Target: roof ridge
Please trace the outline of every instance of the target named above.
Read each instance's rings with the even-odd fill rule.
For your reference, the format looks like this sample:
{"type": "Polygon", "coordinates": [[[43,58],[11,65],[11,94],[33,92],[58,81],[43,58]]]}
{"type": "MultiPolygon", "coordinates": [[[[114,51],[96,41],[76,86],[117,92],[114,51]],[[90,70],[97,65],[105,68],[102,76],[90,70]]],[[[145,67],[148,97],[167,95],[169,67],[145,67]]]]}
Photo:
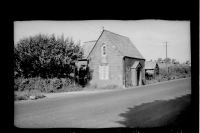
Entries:
{"type": "Polygon", "coordinates": [[[96,41],[94,45],[89,53],[87,58],[88,58],[96,45],[102,35],[104,31],[102,31],[100,35],[96,41]]]}

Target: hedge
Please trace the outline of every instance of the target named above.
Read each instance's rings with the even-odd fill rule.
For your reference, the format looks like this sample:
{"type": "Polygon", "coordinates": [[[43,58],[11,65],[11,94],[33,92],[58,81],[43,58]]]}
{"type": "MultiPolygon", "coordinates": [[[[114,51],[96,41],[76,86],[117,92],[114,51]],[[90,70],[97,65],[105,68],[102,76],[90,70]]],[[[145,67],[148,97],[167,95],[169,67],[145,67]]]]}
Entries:
{"type": "Polygon", "coordinates": [[[42,92],[49,93],[55,92],[70,91],[76,91],[84,89],[78,85],[73,83],[72,80],[65,78],[61,78],[45,79],[38,77],[36,78],[20,78],[14,79],[14,90],[17,91],[24,91],[29,90],[27,91],[34,90],[38,90],[42,92]]]}

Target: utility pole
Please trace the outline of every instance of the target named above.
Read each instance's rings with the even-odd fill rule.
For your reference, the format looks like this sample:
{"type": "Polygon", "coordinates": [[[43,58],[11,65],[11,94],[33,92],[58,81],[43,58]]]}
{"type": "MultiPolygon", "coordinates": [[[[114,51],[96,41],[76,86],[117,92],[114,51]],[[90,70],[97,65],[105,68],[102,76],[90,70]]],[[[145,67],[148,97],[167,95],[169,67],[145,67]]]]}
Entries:
{"type": "Polygon", "coordinates": [[[166,42],[168,41],[164,42],[166,46],[166,58],[165,65],[166,63],[167,75],[169,72],[167,65],[167,43],[169,42],[166,42]]]}
{"type": "Polygon", "coordinates": [[[167,58],[167,41],[165,42],[166,44],[166,60],[167,58]]]}

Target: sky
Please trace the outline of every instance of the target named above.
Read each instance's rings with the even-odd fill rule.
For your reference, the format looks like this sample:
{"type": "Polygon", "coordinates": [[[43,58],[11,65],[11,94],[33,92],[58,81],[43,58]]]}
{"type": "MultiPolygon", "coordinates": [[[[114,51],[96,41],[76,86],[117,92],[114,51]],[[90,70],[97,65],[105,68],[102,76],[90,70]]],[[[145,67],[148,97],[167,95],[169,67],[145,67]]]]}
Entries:
{"type": "Polygon", "coordinates": [[[190,21],[177,21],[159,20],[155,20],[151,19],[151,20],[95,20],[70,21],[14,21],[14,44],[16,44],[19,40],[29,36],[33,36],[40,33],[48,35],[55,34],[55,36],[60,36],[63,34],[65,38],[68,37],[72,37],[75,42],[80,41],[82,43],[86,41],[97,40],[101,33],[103,28],[112,32],[125,36],[129,37],[132,42],[137,48],[146,60],[156,60],[159,58],[166,58],[166,47],[165,42],[167,42],[167,54],[169,58],[173,58],[182,63],[187,60],[191,61],[190,38],[190,21]]]}

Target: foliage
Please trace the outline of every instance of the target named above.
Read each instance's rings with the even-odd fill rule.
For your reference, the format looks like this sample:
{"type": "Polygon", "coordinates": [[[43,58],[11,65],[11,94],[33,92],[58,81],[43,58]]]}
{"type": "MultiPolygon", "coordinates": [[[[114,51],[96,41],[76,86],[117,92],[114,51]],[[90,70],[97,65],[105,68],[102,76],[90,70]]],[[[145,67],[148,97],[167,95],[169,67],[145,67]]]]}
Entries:
{"type": "Polygon", "coordinates": [[[164,61],[166,63],[171,63],[171,58],[165,58],[164,61]]]}
{"type": "Polygon", "coordinates": [[[19,91],[15,91],[14,96],[15,100],[28,100],[29,96],[28,95],[28,91],[21,91],[23,92],[19,91]]]}
{"type": "Polygon", "coordinates": [[[81,85],[83,87],[84,87],[89,84],[89,82],[92,78],[93,69],[92,71],[89,67],[85,66],[80,66],[80,68],[78,68],[79,70],[76,69],[75,74],[76,72],[76,79],[75,79],[77,83],[81,85]]]}
{"type": "Polygon", "coordinates": [[[190,65],[191,63],[188,59],[185,63],[185,64],[190,65]]]}
{"type": "Polygon", "coordinates": [[[163,62],[162,61],[162,58],[158,58],[157,61],[159,63],[163,62]]]}
{"type": "Polygon", "coordinates": [[[178,78],[184,78],[191,75],[191,68],[188,66],[171,66],[173,67],[169,67],[169,75],[170,77],[174,76],[178,78]]]}
{"type": "Polygon", "coordinates": [[[75,43],[72,39],[68,38],[66,39],[62,36],[56,39],[54,35],[49,35],[51,36],[45,35],[40,34],[38,35],[32,36],[28,38],[21,39],[16,45],[14,48],[14,50],[15,76],[24,76],[25,78],[32,77],[52,78],[55,77],[66,77],[71,78],[69,74],[73,72],[74,66],[75,61],[81,58],[83,53],[80,47],[80,43],[75,43]]]}
{"type": "Polygon", "coordinates": [[[22,78],[18,78],[14,79],[15,83],[15,91],[33,91],[38,91],[46,93],[57,92],[64,92],[73,91],[82,90],[82,87],[78,86],[80,85],[74,84],[74,83],[71,79],[63,78],[57,79],[59,78],[46,79],[38,77],[34,78],[25,78],[27,79],[22,78]]]}
{"type": "Polygon", "coordinates": [[[174,65],[169,67],[167,68],[169,69],[164,68],[160,68],[159,71],[159,75],[154,78],[156,79],[152,79],[150,80],[146,79],[146,84],[149,84],[159,82],[170,80],[189,77],[191,76],[191,67],[184,65],[174,65]]]}
{"type": "Polygon", "coordinates": [[[180,64],[177,60],[172,58],[171,60],[171,58],[167,58],[163,59],[162,58],[158,58],[157,61],[157,63],[166,63],[170,64],[168,63],[176,64],[180,64]]]}
{"type": "Polygon", "coordinates": [[[172,59],[171,63],[174,64],[180,64],[176,59],[172,59]]]}
{"type": "Polygon", "coordinates": [[[15,98],[15,100],[26,100],[30,99],[30,96],[34,96],[35,99],[43,98],[46,97],[42,94],[41,93],[39,90],[26,90],[24,91],[16,91],[14,92],[15,98]]]}

